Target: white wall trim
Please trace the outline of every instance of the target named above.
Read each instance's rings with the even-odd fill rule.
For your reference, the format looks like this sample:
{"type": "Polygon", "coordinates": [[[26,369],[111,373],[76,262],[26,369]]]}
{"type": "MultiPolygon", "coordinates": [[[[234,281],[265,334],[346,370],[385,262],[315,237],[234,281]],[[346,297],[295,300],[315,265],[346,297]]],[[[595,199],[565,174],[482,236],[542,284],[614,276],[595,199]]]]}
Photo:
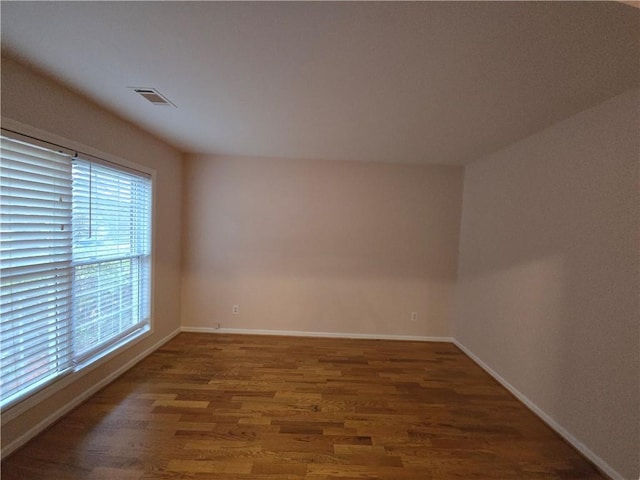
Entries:
{"type": "Polygon", "coordinates": [[[613,480],[625,480],[625,478],[575,437],[527,397],[513,386],[460,342],[454,338],[453,343],[459,348],[477,364],[516,397],[520,401],[557,433],[600,469],[605,474],[613,480]]]}
{"type": "Polygon", "coordinates": [[[389,340],[414,341],[427,342],[454,342],[451,337],[418,336],[398,335],[365,334],[357,333],[312,332],[308,331],[270,330],[252,329],[221,328],[203,327],[196,327],[182,326],[181,331],[186,332],[228,334],[264,335],[303,337],[342,338],[349,339],[366,339],[389,340]]]}
{"type": "Polygon", "coordinates": [[[180,327],[173,332],[136,356],[124,365],[117,369],[85,391],[77,397],[48,416],[36,425],[7,445],[2,445],[1,459],[3,459],[10,454],[25,444],[52,424],[61,417],[83,402],[92,395],[124,373],[146,357],[158,349],[181,332],[180,327]]]}

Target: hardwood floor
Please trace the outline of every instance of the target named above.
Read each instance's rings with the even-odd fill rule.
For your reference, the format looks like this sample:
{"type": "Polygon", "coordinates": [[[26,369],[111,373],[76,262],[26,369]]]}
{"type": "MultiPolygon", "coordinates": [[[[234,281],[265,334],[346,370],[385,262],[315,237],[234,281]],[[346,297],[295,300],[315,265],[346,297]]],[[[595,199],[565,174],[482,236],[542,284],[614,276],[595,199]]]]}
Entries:
{"type": "Polygon", "coordinates": [[[496,479],[605,479],[593,466],[452,344],[182,333],[2,462],[2,480],[143,479],[291,479],[324,480],[385,479],[401,480],[496,479]]]}

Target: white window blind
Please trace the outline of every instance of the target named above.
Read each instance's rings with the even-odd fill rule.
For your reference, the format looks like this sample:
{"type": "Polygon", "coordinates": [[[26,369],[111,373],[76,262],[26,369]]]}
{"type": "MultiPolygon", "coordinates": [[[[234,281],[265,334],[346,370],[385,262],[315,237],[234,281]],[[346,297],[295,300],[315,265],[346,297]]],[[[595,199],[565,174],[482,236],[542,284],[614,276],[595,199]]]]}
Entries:
{"type": "Polygon", "coordinates": [[[23,142],[1,137],[0,182],[0,265],[1,269],[0,304],[0,347],[1,375],[0,388],[3,404],[50,381],[69,370],[72,365],[72,340],[70,327],[71,295],[71,208],[72,176],[70,156],[23,142]]]}
{"type": "Polygon", "coordinates": [[[150,303],[151,203],[151,181],[149,177],[97,163],[77,156],[73,162],[73,284],[73,316],[74,348],[76,359],[81,361],[103,348],[147,324],[149,320],[150,303]]]}
{"type": "Polygon", "coordinates": [[[115,345],[149,328],[150,316],[152,184],[149,175],[54,147],[46,148],[43,142],[1,136],[0,191],[0,406],[6,408],[59,377],[99,357],[115,345]]]}

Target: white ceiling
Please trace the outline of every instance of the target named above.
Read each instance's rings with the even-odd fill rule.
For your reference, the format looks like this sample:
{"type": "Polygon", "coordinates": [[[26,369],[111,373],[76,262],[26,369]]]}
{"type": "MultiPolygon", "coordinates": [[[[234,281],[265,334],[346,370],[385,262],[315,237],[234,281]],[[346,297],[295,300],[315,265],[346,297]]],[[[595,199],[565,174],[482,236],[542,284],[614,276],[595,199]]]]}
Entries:
{"type": "Polygon", "coordinates": [[[640,10],[617,2],[431,2],[345,3],[303,2],[297,3],[131,2],[2,2],[2,52],[23,60],[186,152],[463,165],[640,83],[640,10]],[[156,107],[126,88],[130,86],[155,87],[179,108],[156,107]]]}

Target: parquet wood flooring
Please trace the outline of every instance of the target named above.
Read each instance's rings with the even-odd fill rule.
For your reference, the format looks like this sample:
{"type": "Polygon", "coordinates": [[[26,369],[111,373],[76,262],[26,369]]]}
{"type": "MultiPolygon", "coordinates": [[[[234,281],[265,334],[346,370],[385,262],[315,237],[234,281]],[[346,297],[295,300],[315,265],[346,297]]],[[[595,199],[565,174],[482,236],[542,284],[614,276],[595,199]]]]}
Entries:
{"type": "Polygon", "coordinates": [[[474,479],[602,479],[606,478],[524,406],[452,344],[385,341],[182,333],[2,462],[2,480],[96,480],[259,479],[351,480],[360,479],[425,480],[474,479]]]}

